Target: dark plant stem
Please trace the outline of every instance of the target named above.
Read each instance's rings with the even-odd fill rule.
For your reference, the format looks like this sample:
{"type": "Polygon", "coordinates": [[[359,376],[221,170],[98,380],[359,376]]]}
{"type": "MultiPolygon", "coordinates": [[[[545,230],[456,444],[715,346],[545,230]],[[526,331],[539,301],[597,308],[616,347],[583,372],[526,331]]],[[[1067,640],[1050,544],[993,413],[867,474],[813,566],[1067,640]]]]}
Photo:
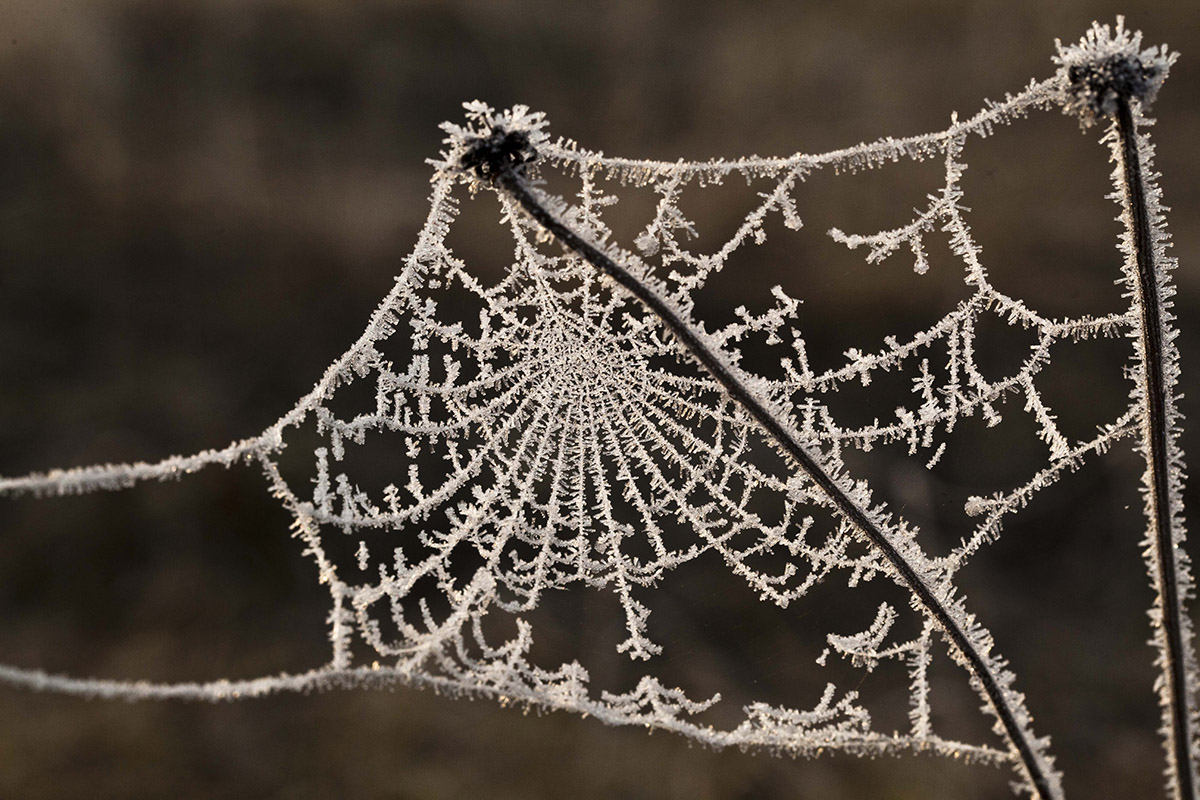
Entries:
{"type": "Polygon", "coordinates": [[[913,593],[929,615],[933,618],[965,661],[1002,725],[1039,797],[1045,799],[1056,797],[1050,778],[1044,772],[1026,730],[1021,725],[993,670],[945,605],[862,507],[855,503],[809,453],[793,432],[748,388],[743,375],[705,341],[700,334],[649,286],[555,218],[528,189],[517,169],[510,165],[485,175],[511,197],[539,224],[566,246],[623,287],[654,313],[736,401],[744,407],[751,415],[832,501],[839,511],[884,557],[896,572],[901,583],[913,593]]]}
{"type": "Polygon", "coordinates": [[[1128,98],[1122,95],[1117,100],[1117,119],[1122,152],[1124,186],[1137,269],[1139,304],[1141,312],[1141,342],[1144,355],[1144,412],[1149,434],[1144,444],[1150,477],[1151,530],[1157,561],[1152,577],[1161,605],[1162,618],[1156,635],[1165,639],[1163,672],[1167,684],[1171,737],[1169,757],[1173,760],[1176,798],[1196,798],[1195,773],[1191,754],[1192,733],[1181,590],[1179,586],[1170,494],[1168,395],[1164,372],[1164,336],[1157,270],[1133,115],[1128,98]]]}

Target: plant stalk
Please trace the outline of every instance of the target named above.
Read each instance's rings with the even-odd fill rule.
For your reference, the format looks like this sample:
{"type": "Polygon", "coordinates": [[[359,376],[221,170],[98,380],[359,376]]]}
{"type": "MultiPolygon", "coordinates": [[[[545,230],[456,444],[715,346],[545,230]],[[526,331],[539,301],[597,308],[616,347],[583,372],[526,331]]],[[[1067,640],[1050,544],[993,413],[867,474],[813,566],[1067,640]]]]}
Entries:
{"type": "Polygon", "coordinates": [[[1143,373],[1143,407],[1148,435],[1143,444],[1150,478],[1148,489],[1156,563],[1151,575],[1160,601],[1162,618],[1154,635],[1164,640],[1162,665],[1166,686],[1170,736],[1168,747],[1178,800],[1196,799],[1196,771],[1191,744],[1193,740],[1190,689],[1187,672],[1187,646],[1183,630],[1184,600],[1179,582],[1170,494],[1169,436],[1168,408],[1170,401],[1165,380],[1165,348],[1158,275],[1134,119],[1128,97],[1117,96],[1117,118],[1122,157],[1124,192],[1136,265],[1138,301],[1141,313],[1141,343],[1144,356],[1143,373]]]}
{"type": "MultiPolygon", "coordinates": [[[[895,570],[901,583],[914,594],[929,616],[934,619],[966,663],[1001,724],[1039,798],[1047,800],[1061,796],[1036,755],[1030,732],[1018,722],[1016,713],[994,671],[934,591],[862,508],[837,485],[787,425],[750,390],[746,375],[719,351],[705,342],[701,334],[652,288],[555,218],[528,189],[517,169],[509,163],[484,175],[520,205],[540,226],[602,273],[614,280],[654,313],[735,400],[742,405],[792,459],[810,476],[847,520],[878,550],[895,570]]],[[[505,135],[498,130],[492,136],[505,135]]]]}

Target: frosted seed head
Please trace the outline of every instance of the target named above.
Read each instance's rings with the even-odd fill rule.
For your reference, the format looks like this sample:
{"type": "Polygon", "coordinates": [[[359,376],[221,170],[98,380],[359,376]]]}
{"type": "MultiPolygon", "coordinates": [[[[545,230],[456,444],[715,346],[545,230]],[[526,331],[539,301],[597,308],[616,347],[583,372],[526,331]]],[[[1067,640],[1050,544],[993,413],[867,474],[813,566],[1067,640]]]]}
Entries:
{"type": "Polygon", "coordinates": [[[1136,98],[1146,104],[1155,96],[1162,79],[1163,71],[1158,65],[1144,63],[1136,56],[1117,55],[1099,63],[1074,65],[1068,68],[1067,74],[1075,106],[1073,111],[1094,119],[1115,113],[1118,98],[1136,98]]]}
{"type": "Polygon", "coordinates": [[[520,105],[498,112],[480,101],[464,103],[468,123],[462,126],[450,123],[443,124],[442,128],[448,135],[444,142],[449,147],[442,154],[445,160],[437,165],[488,182],[510,172],[522,175],[525,166],[537,160],[539,147],[548,139],[544,129],[548,123],[543,113],[530,111],[527,107],[520,105]]]}
{"type": "Polygon", "coordinates": [[[1116,114],[1118,99],[1137,99],[1145,109],[1152,102],[1178,55],[1169,51],[1165,45],[1141,50],[1142,33],[1125,30],[1123,17],[1118,16],[1115,29],[1095,23],[1078,44],[1066,47],[1057,41],[1058,55],[1053,59],[1059,66],[1059,77],[1063,84],[1063,113],[1078,115],[1084,128],[1093,124],[1100,118],[1116,114]]]}
{"type": "Polygon", "coordinates": [[[523,130],[509,131],[501,127],[494,127],[487,136],[480,136],[469,142],[459,162],[461,168],[470,171],[483,180],[490,181],[501,175],[511,172],[520,173],[526,164],[537,159],[538,153],[531,143],[528,135],[523,130]]]}

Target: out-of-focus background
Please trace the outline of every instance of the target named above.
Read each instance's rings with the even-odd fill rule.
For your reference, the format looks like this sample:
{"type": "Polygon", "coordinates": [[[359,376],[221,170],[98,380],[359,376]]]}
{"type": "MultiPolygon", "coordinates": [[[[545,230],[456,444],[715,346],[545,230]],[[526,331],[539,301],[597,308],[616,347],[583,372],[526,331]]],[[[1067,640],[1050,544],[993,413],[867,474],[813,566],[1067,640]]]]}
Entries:
{"type": "MultiPolygon", "coordinates": [[[[1184,377],[1200,374],[1200,169],[1196,7],[1193,2],[793,3],[729,4],[643,0],[616,3],[215,0],[8,0],[0,19],[0,474],[188,453],[256,434],[285,412],[357,335],[399,268],[427,211],[428,159],[440,150],[439,121],[460,119],[463,100],[527,104],[548,114],[552,131],[611,154],[673,159],[821,151],[883,136],[928,132],[1051,73],[1054,38],[1075,41],[1094,20],[1127,22],[1183,53],[1155,108],[1158,160],[1174,233],[1184,377]]],[[[1006,796],[1008,773],[926,758],[868,761],[837,757],[808,762],[695,748],[682,739],[560,715],[543,716],[406,689],[279,697],[227,705],[92,702],[0,689],[0,797],[338,797],[901,798],[1006,796]]],[[[112,496],[0,503],[0,662],[99,677],[188,680],[305,670],[326,660],[323,595],[258,474],[238,468],[112,496]]],[[[1162,767],[1144,610],[1152,600],[1141,559],[1137,460],[1125,452],[1073,475],[972,566],[966,593],[1018,673],[1041,732],[1051,736],[1073,797],[1157,797],[1162,767]]],[[[992,268],[1014,292],[1057,314],[1116,309],[1116,208],[1103,198],[1110,166],[1097,134],[1052,111],[1015,125],[967,151],[970,218],[992,268]]],[[[857,253],[821,265],[805,316],[834,353],[912,329],[930,295],[863,281],[857,253]]],[[[1121,404],[1120,342],[1076,359],[1067,349],[1055,399],[1066,421],[1121,404]]],[[[879,228],[901,223],[935,184],[907,186],[902,177],[831,190],[831,205],[859,210],[879,228]]],[[[775,281],[802,295],[805,281],[750,261],[710,310],[764,300],[775,281]]],[[[997,444],[987,457],[997,475],[1019,476],[1026,451],[997,444]]],[[[754,654],[720,649],[722,624],[697,632],[696,659],[754,654]]],[[[901,496],[928,525],[941,511],[901,496]]],[[[1182,445],[1200,453],[1200,436],[1189,426],[1182,445]]],[[[1190,392],[1183,411],[1200,418],[1190,392]]]]}

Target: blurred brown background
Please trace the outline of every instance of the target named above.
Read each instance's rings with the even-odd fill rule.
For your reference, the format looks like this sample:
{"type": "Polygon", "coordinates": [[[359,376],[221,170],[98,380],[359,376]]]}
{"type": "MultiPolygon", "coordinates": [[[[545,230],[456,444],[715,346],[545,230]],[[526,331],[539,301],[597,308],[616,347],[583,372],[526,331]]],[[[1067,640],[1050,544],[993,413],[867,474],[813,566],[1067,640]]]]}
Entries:
{"type": "MultiPolygon", "coordinates": [[[[527,104],[548,114],[553,132],[607,153],[672,159],[820,151],[882,136],[927,132],[1052,72],[1053,39],[1076,40],[1092,22],[1116,16],[1183,53],[1155,108],[1158,161],[1176,243],[1184,377],[1200,374],[1200,178],[1199,40],[1194,2],[953,3],[922,0],[874,3],[504,2],[21,0],[0,6],[0,474],[191,452],[259,432],[284,412],[359,333],[414,240],[427,209],[428,165],[440,147],[439,121],[460,119],[462,100],[527,104]]],[[[0,797],[335,797],[898,798],[1007,796],[1007,773],[921,758],[798,762],[690,747],[684,740],[558,715],[544,717],[407,690],[280,697],[223,706],[90,702],[0,689],[0,797]]],[[[187,680],[301,670],[324,662],[323,597],[258,474],[243,468],[121,494],[53,502],[5,501],[0,511],[0,661],[85,676],[187,680]]],[[[977,558],[966,592],[1017,671],[1042,733],[1051,735],[1072,797],[1157,797],[1162,767],[1144,610],[1151,599],[1141,561],[1137,460],[1120,454],[1065,481],[1025,524],[977,558]]],[[[1054,112],[1014,126],[967,153],[972,223],[994,270],[1018,293],[1061,313],[1116,308],[1115,206],[1103,199],[1109,167],[1097,135],[1054,112]]],[[[805,313],[834,353],[921,318],[921,298],[854,278],[861,259],[850,253],[845,272],[826,270],[805,313]]],[[[1123,396],[1118,345],[1108,358],[1071,367],[1058,384],[1063,418],[1123,396]]],[[[831,198],[890,228],[936,183],[892,197],[888,180],[831,198]]],[[[779,281],[800,295],[805,285],[752,262],[729,286],[725,311],[779,281]]],[[[1200,452],[1194,425],[1182,439],[1186,453],[1200,452]]],[[[1190,392],[1183,411],[1200,418],[1190,392]]]]}

